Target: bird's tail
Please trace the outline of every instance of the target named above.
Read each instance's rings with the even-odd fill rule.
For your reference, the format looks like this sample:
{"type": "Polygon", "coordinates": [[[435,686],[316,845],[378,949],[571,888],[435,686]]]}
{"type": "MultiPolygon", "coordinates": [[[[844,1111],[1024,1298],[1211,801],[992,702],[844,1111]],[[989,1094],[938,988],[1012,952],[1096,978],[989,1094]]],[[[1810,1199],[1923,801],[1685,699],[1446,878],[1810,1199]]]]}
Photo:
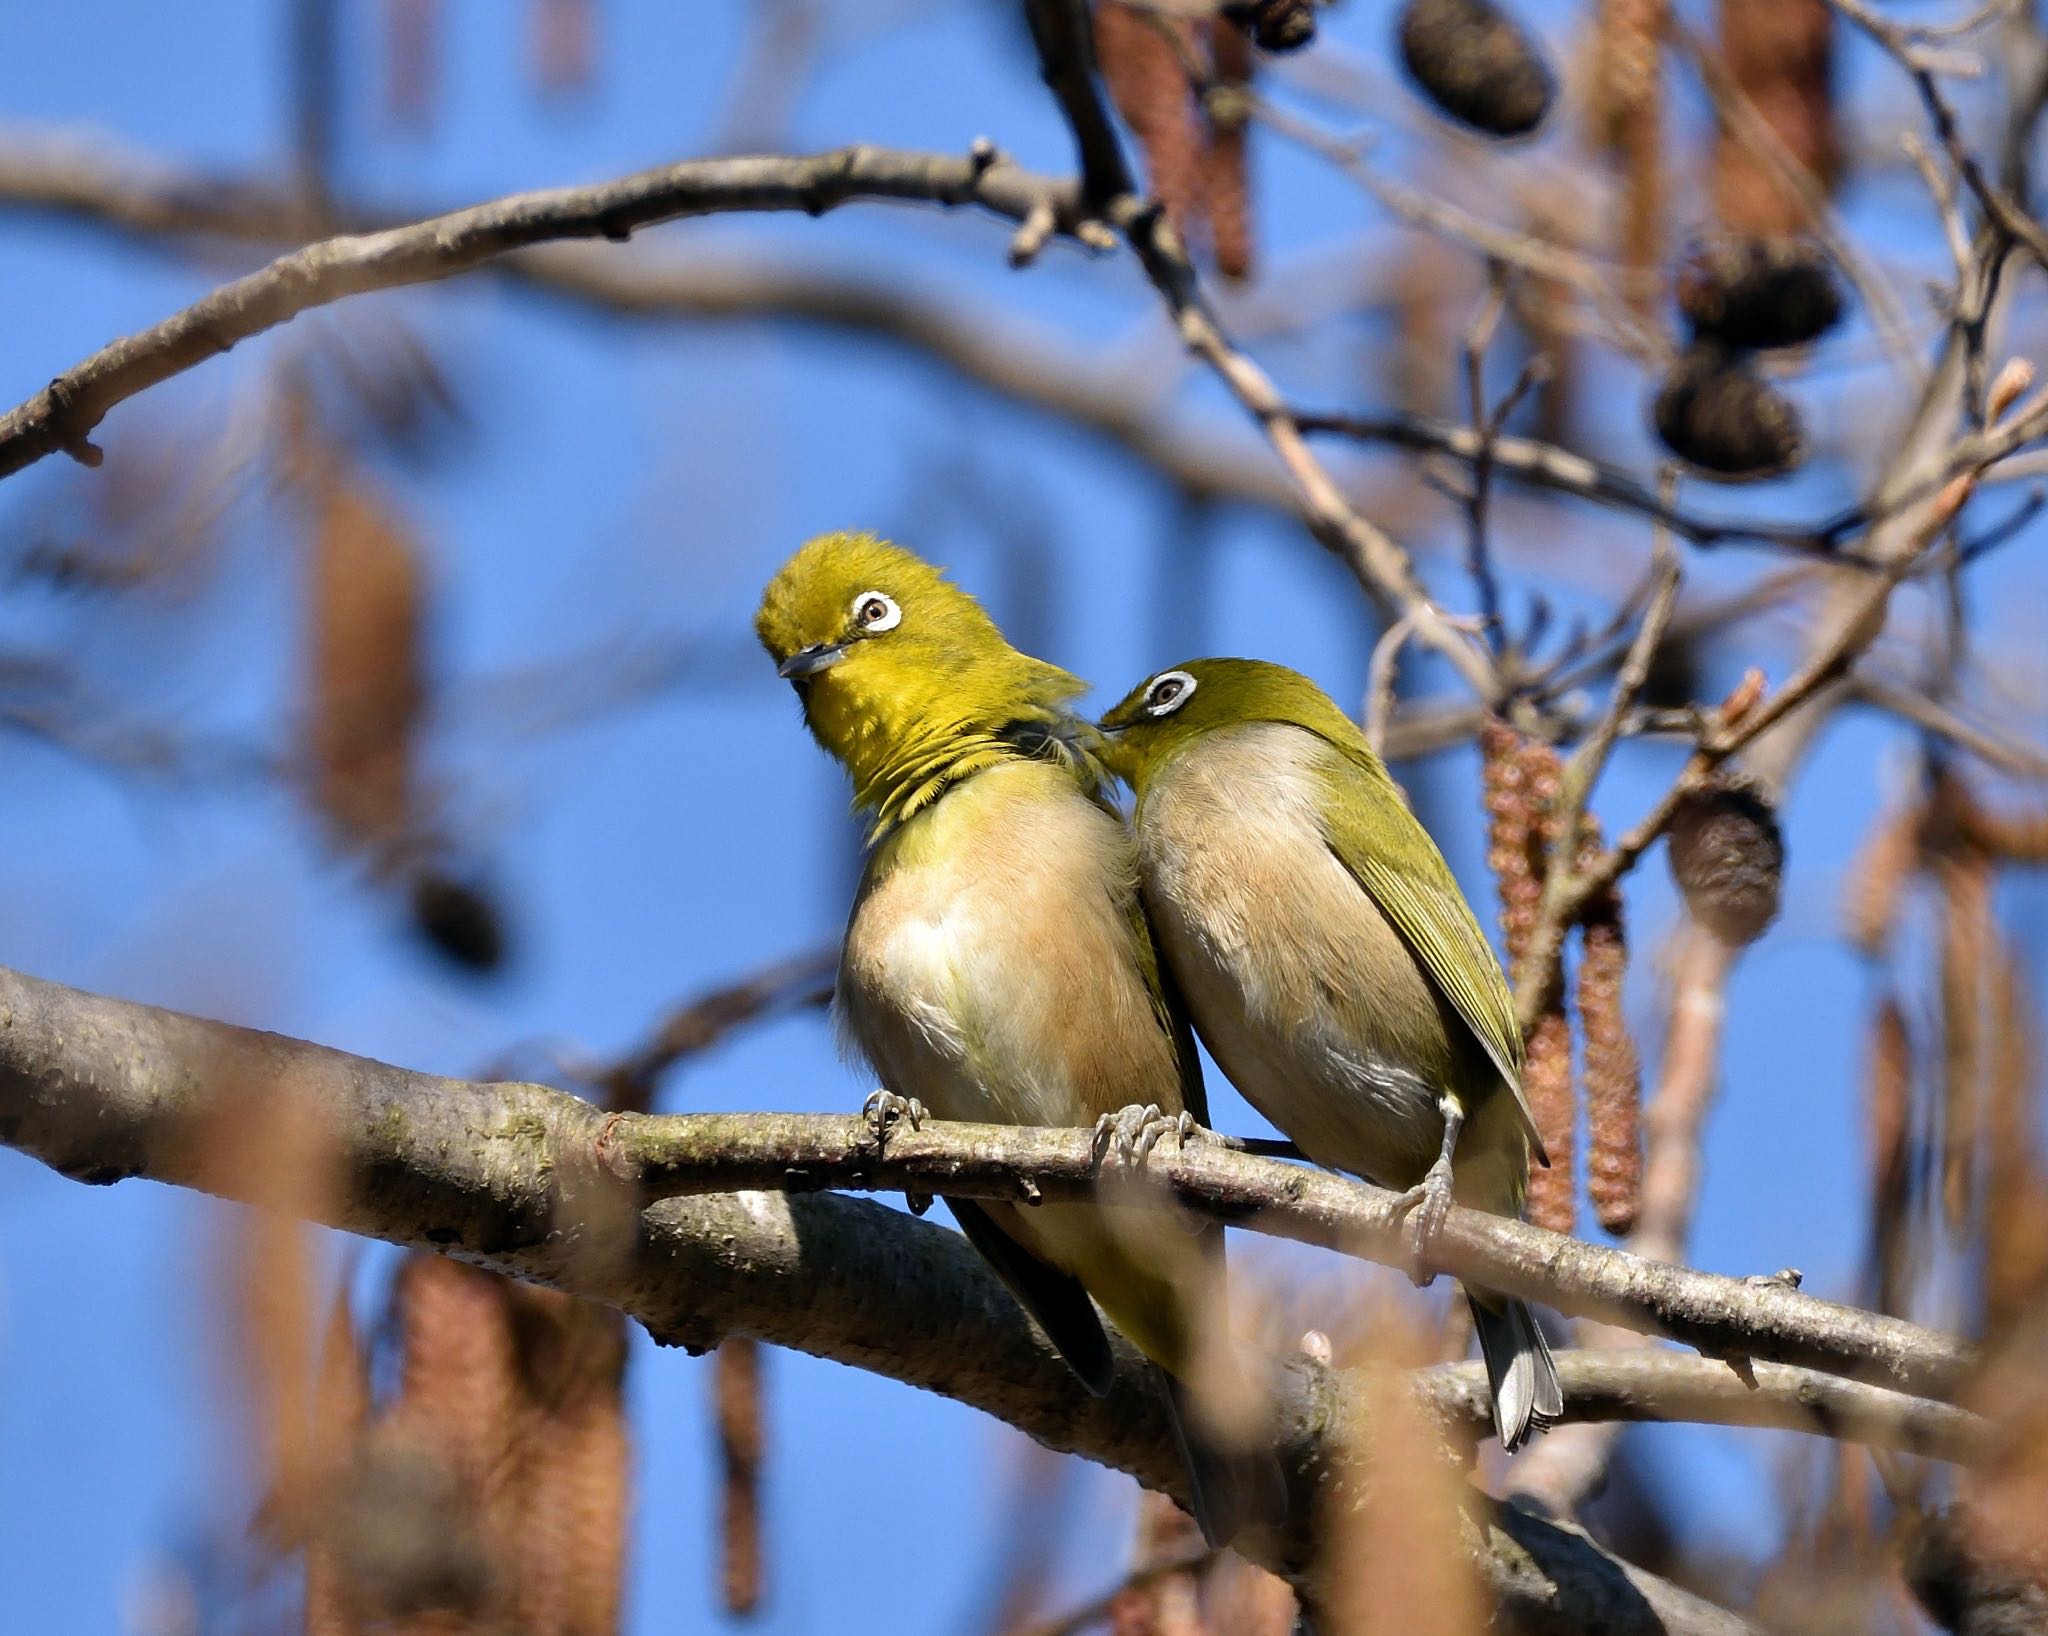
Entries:
{"type": "Polygon", "coordinates": [[[1563,1413],[1562,1391],[1549,1347],[1530,1308],[1519,1299],[1467,1293],[1489,1382],[1495,1430],[1504,1451],[1513,1454],[1534,1433],[1548,1428],[1563,1413]]]}
{"type": "Polygon", "coordinates": [[[1191,1510],[1208,1546],[1221,1549],[1248,1526],[1278,1526],[1286,1518],[1288,1503],[1284,1477],[1274,1448],[1265,1440],[1215,1430],[1187,1386],[1163,1368],[1155,1367],[1163,1389],[1175,1440],[1188,1475],[1191,1510]]]}

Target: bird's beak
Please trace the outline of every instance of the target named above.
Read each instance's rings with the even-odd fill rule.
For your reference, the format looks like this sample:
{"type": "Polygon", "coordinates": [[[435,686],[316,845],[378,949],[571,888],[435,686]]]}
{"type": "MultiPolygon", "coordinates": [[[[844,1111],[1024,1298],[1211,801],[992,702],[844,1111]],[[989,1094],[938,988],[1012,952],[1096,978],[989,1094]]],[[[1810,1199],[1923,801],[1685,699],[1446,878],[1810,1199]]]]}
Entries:
{"type": "Polygon", "coordinates": [[[846,657],[845,645],[817,643],[803,648],[791,655],[778,666],[778,677],[794,682],[805,680],[839,662],[846,657]]]}

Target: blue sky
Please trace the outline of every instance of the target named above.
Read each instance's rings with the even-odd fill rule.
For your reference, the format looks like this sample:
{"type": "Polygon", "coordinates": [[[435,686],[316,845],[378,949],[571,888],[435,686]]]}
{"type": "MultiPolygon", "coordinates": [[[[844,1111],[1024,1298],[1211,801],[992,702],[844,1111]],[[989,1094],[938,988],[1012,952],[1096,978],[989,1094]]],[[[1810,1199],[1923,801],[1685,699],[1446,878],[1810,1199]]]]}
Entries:
{"type": "MultiPolygon", "coordinates": [[[[185,376],[107,421],[109,450],[155,426],[223,427],[283,344],[402,323],[439,357],[472,415],[440,454],[380,466],[428,548],[448,712],[435,739],[438,771],[510,908],[518,957],[504,981],[477,986],[439,970],[321,849],[286,791],[137,782],[21,737],[0,738],[11,798],[0,811],[0,960],[47,978],[230,1018],[438,1071],[468,1073],[521,1041],[619,1050],[675,999],[836,933],[855,845],[839,775],[811,746],[765,660],[546,736],[518,732],[488,680],[626,644],[743,655],[758,586],[801,538],[832,526],[878,527],[948,564],[1029,642],[1115,696],[1140,675],[1201,650],[1281,658],[1357,699],[1372,633],[1357,592],[1299,528],[1230,514],[1195,526],[1126,461],[869,345],[772,328],[612,323],[477,280],[355,302],[185,376]],[[1017,564],[1028,546],[1050,565],[1035,595],[1017,564]],[[1207,597],[1171,593],[1197,560],[1207,597]]],[[[13,1500],[0,1539],[0,1618],[12,1628],[111,1633],[165,1554],[240,1525],[221,1403],[215,1269],[232,1210],[141,1182],[89,1191],[0,1151],[0,1476],[13,1500]]],[[[1798,1264],[1820,1291],[1848,1295],[1862,1243],[1856,1040],[1871,981],[1832,936],[1839,869],[1903,759],[1899,734],[1858,717],[1829,733],[1788,822],[1793,869],[1784,918],[1735,976],[1725,1096],[1709,1142],[1698,1263],[1739,1274],[1798,1264]]],[[[987,1583],[1017,1439],[972,1413],[839,1367],[781,1353],[771,1360],[769,1631],[958,1629],[987,1583]]],[[[449,0],[439,112],[424,135],[384,121],[371,5],[349,6],[339,191],[366,200],[448,203],[611,174],[703,150],[721,128],[744,6],[608,0],[591,96],[556,108],[531,95],[522,7],[449,0]]],[[[0,112],[9,124],[144,147],[189,166],[247,172],[279,164],[288,128],[283,7],[269,0],[107,4],[11,8],[0,24],[0,112]]],[[[292,694],[296,541],[258,527],[237,532],[222,579],[192,611],[120,612],[25,591],[0,609],[10,646],[69,658],[141,717],[280,746],[292,694]]],[[[1005,9],[955,1],[886,32],[843,31],[797,107],[790,142],[806,149],[854,139],[961,151],[978,134],[1048,168],[1068,153],[1005,9]]],[[[944,278],[1098,348],[1141,341],[1140,361],[1172,358],[1131,267],[1058,251],[1025,276],[1004,270],[999,226],[873,208],[809,220],[691,223],[656,235],[670,250],[744,245],[944,278]]],[[[0,397],[16,402],[78,357],[202,294],[205,274],[64,224],[0,215],[0,397]]],[[[642,1502],[631,1602],[634,1631],[715,1627],[706,1365],[641,1344],[633,1361],[642,1502]]],[[[1704,1541],[1754,1555],[1773,1538],[1777,1442],[1760,1434],[1655,1428],[1635,1434],[1673,1505],[1704,1541]]],[[[850,1110],[867,1090],[809,1016],[755,1031],[678,1077],[669,1106],[850,1110]]],[[[1296,155],[1262,154],[1262,229],[1277,258],[1359,244],[1371,205],[1296,155]]],[[[1513,570],[1585,585],[1571,553],[1642,550],[1629,526],[1529,505],[1505,512],[1513,570]]],[[[1064,1580],[1083,1587],[1113,1569],[1128,1489],[1099,1473],[1078,1484],[1064,1580]]],[[[1880,179],[1850,194],[1851,216],[1898,262],[1940,268],[1915,199],[1880,179]]],[[[1484,902],[1470,756],[1449,755],[1432,770],[1445,850],[1484,902]]],[[[1598,377],[1585,414],[1591,447],[1648,469],[1638,383],[1598,377]]],[[[2023,543],[1993,564],[1986,630],[2020,650],[2040,602],[2023,543]]],[[[78,505],[79,474],[43,467],[0,493],[0,539],[78,505]]],[[[1860,326],[1832,347],[1808,412],[1828,425],[1878,381],[1860,326]]],[[[1599,803],[1612,822],[1641,811],[1676,765],[1656,749],[1625,752],[1599,803]]],[[[1357,398],[1355,358],[1274,354],[1303,391],[1357,398]]],[[[1654,951],[1673,906],[1660,858],[1630,888],[1638,946],[1654,951]]],[[[1825,512],[1848,493],[1826,473],[1720,503],[1825,512]]],[[[1384,62],[1382,8],[1352,4],[1330,15],[1331,36],[1384,62]]],[[[1631,1003],[1654,1062],[1655,988],[1640,958],[1631,1003]]],[[[1458,523],[1446,506],[1412,536],[1442,563],[1458,523]]],[[[2040,894],[2023,886],[2007,904],[2028,947],[2038,937],[2040,894]]],[[[1762,566],[1740,557],[1702,564],[1705,583],[1734,583],[1762,566]]],[[[1246,1243],[1244,1260],[1291,1270],[1304,1258],[1246,1243]]],[[[1219,1124],[1256,1128],[1241,1101],[1217,1094],[1219,1124]]],[[[366,1294],[386,1267],[374,1252],[355,1263],[366,1294]]],[[[1188,410],[1224,413],[1199,385],[1188,410]]]]}

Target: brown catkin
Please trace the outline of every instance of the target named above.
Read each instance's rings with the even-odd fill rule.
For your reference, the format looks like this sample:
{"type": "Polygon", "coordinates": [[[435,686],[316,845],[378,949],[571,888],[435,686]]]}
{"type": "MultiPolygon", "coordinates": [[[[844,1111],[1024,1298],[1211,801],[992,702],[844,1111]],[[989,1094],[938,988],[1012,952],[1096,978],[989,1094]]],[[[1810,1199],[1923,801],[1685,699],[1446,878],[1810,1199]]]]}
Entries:
{"type": "Polygon", "coordinates": [[[748,1337],[732,1336],[720,1342],[714,1356],[714,1399],[716,1430],[721,1460],[721,1593],[725,1609],[736,1615],[750,1615],[759,1608],[763,1589],[762,1519],[760,1482],[764,1443],[760,1343],[748,1337]]]}
{"type": "Polygon", "coordinates": [[[543,94],[555,97],[587,90],[595,78],[597,29],[596,0],[533,0],[532,57],[535,79],[543,94]]]}
{"type": "Polygon", "coordinates": [[[479,1483],[507,1472],[520,1397],[518,1345],[511,1322],[507,1283],[500,1276],[424,1251],[409,1257],[399,1273],[394,1302],[401,1340],[400,1384],[391,1419],[445,1455],[457,1469],[479,1483]]]}
{"type": "MultiPolygon", "coordinates": [[[[1206,1628],[1200,1607],[1198,1574],[1185,1568],[1124,1587],[1111,1602],[1110,1628],[1118,1636],[1205,1636],[1206,1628]]],[[[1199,1550],[1203,1541],[1192,1517],[1169,1497],[1149,1490],[1140,1493],[1132,1567],[1138,1573],[1199,1550]]]]}
{"type": "Polygon", "coordinates": [[[1588,1133],[1587,1190],[1597,1218],[1605,1231],[1619,1236],[1632,1230],[1639,1205],[1642,1172],[1640,1063],[1623,1008],[1628,951],[1620,895],[1610,890],[1595,901],[1582,921],[1576,1000],[1583,1034],[1584,1075],[1588,1133]]]}
{"type": "MultiPolygon", "coordinates": [[[[1482,794],[1488,818],[1488,860],[1497,877],[1510,973],[1519,977],[1541,909],[1549,834],[1561,776],[1561,763],[1551,746],[1525,740],[1499,718],[1490,718],[1481,728],[1482,794]]],[[[1524,1085],[1550,1165],[1546,1168],[1531,1160],[1527,1219],[1555,1231],[1570,1234],[1576,1221],[1576,1187],[1573,1151],[1575,1119],[1570,1030],[1560,993],[1553,996],[1525,1043],[1524,1085]]]]}
{"type": "Polygon", "coordinates": [[[1879,1310],[1896,1315],[1904,1310],[1911,1224],[1914,1216],[1912,1148],[1913,1050],[1905,1016],[1896,998],[1887,995],[1872,1015],[1866,1052],[1864,1117],[1871,1206],[1872,1281],[1879,1310]]]}
{"type": "Polygon", "coordinates": [[[1984,1335],[1992,1342],[2004,1337],[2037,1305],[2048,1282],[2048,1188],[2041,1171],[2032,1107],[2037,1065],[2036,1039],[2021,967],[2008,952],[1998,959],[1992,989],[1992,1025],[1987,1080],[1983,1287],[1984,1335]]]}
{"type": "Polygon", "coordinates": [[[1972,801],[1964,817],[1963,828],[1964,840],[2003,861],[2032,865],[2048,863],[2048,813],[2000,814],[1972,801]]]}
{"type": "Polygon", "coordinates": [[[359,1627],[349,1600],[347,1566],[338,1561],[324,1516],[330,1514],[339,1496],[339,1485],[354,1458],[368,1420],[370,1397],[366,1360],[355,1331],[346,1291],[336,1291],[317,1360],[312,1401],[314,1455],[320,1484],[318,1506],[323,1518],[313,1528],[304,1554],[304,1636],[352,1636],[359,1627]]]}
{"type": "Polygon", "coordinates": [[[1569,1235],[1576,1225],[1576,1192],[1574,1150],[1575,1102],[1573,1092],[1570,1028],[1561,1006],[1541,1014],[1527,1041],[1523,1085],[1550,1162],[1548,1168],[1532,1164],[1527,1195],[1527,1220],[1552,1231],[1569,1235]]]}
{"type": "MultiPolygon", "coordinates": [[[[1596,75],[1594,101],[1600,136],[1621,167],[1623,186],[1619,238],[1622,262],[1633,274],[1646,275],[1659,263],[1663,234],[1662,95],[1661,46],[1667,0],[1602,0],[1598,8],[1596,75]]],[[[1651,280],[1643,276],[1636,287],[1637,305],[1646,312],[1654,301],[1651,280]]]]}
{"type": "Polygon", "coordinates": [[[438,1588],[443,1580],[460,1594],[430,1597],[393,1626],[393,1636],[480,1636],[516,1600],[520,1570],[520,1506],[514,1457],[524,1428],[524,1396],[507,1279],[424,1251],[411,1256],[401,1268],[391,1298],[401,1349],[398,1395],[380,1425],[381,1461],[371,1467],[364,1526],[376,1527],[378,1510],[418,1514],[440,1537],[415,1547],[426,1566],[389,1576],[407,1587],[416,1573],[438,1588]]]}
{"type": "Polygon", "coordinates": [[[1481,729],[1482,792],[1488,818],[1488,864],[1495,874],[1501,901],[1501,923],[1510,969],[1518,967],[1526,956],[1542,900],[1545,859],[1543,841],[1547,807],[1555,794],[1557,771],[1555,753],[1544,746],[1527,744],[1506,722],[1491,717],[1481,729]]]}
{"type": "MultiPolygon", "coordinates": [[[[1832,82],[1833,16],[1827,0],[1719,0],[1719,44],[1732,84],[1750,103],[1796,164],[1813,176],[1823,189],[1831,189],[1841,165],[1834,119],[1832,82]]],[[[1798,232],[1808,226],[1806,206],[1779,177],[1775,167],[1724,120],[1714,146],[1712,189],[1715,211],[1724,226],[1746,232],[1777,235],[1798,232]]]]}
{"type": "Polygon", "coordinates": [[[1098,0],[1094,15],[1095,46],[1105,85],[1143,154],[1150,188],[1183,241],[1192,243],[1200,224],[1204,163],[1204,138],[1189,80],[1175,42],[1162,33],[1162,27],[1178,32],[1180,51],[1192,48],[1192,25],[1183,19],[1156,23],[1153,15],[1115,0],[1098,0]]]}
{"type": "Polygon", "coordinates": [[[619,1624],[628,1516],[630,1456],[623,1401],[627,1330],[621,1314],[551,1291],[515,1285],[509,1289],[519,1347],[523,1404],[514,1454],[517,1557],[515,1579],[519,1628],[529,1636],[616,1636],[619,1624]]]}
{"type": "Polygon", "coordinates": [[[1851,863],[1845,877],[1844,930],[1852,944],[1864,954],[1881,954],[1889,943],[1906,887],[1919,866],[1925,809],[1916,804],[1879,816],[1851,863]]]}
{"type": "MultiPolygon", "coordinates": [[[[1508,309],[1531,355],[1545,360],[1549,368],[1535,391],[1535,433],[1541,440],[1553,443],[1569,443],[1583,365],[1584,350],[1574,320],[1574,294],[1570,286],[1555,277],[1534,274],[1513,279],[1508,286],[1508,309]]],[[[1526,213],[1523,230],[1530,238],[1544,244],[1561,245],[1568,242],[1558,210],[1551,203],[1531,201],[1526,213]]]]}
{"type": "Polygon", "coordinates": [[[422,590],[414,545],[388,506],[330,459],[314,460],[308,481],[314,524],[307,583],[309,610],[305,756],[313,804],[343,845],[379,854],[404,837],[413,817],[413,756],[425,695],[422,647],[422,590]]]}
{"type": "Polygon", "coordinates": [[[1216,90],[1205,105],[1206,138],[1202,159],[1202,198],[1208,221],[1212,254],[1219,272],[1235,280],[1249,279],[1254,264],[1248,155],[1248,111],[1243,97],[1253,77],[1255,63],[1250,37],[1238,24],[1220,15],[1210,19],[1207,31],[1216,90]]]}
{"type": "Polygon", "coordinates": [[[1952,1229],[1960,1230],[1971,1216],[1979,1148],[1985,1049],[1984,1014],[1988,978],[1997,950],[1991,910],[1992,870],[1988,859],[1972,850],[1942,858],[1936,870],[1942,900],[1940,978],[1943,1061],[1941,1116],[1941,1195],[1943,1214],[1952,1229]]]}
{"type": "Polygon", "coordinates": [[[433,121],[437,92],[442,0],[385,0],[384,39],[385,50],[386,108],[393,122],[409,130],[425,130],[433,121]]]}

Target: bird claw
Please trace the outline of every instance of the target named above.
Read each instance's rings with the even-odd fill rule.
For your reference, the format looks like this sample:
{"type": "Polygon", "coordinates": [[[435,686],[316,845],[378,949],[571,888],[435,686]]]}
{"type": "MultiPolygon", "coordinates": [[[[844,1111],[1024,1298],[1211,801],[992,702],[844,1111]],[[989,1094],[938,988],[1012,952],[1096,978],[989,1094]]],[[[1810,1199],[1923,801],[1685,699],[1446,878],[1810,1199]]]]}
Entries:
{"type": "Polygon", "coordinates": [[[1183,1111],[1177,1115],[1165,1115],[1156,1104],[1133,1104],[1099,1118],[1093,1127],[1096,1161],[1101,1164],[1112,1148],[1123,1167],[1130,1168],[1143,1162],[1162,1139],[1171,1132],[1182,1145],[1199,1129],[1191,1113],[1183,1111]]]}
{"type": "Polygon", "coordinates": [[[902,1097],[886,1089],[877,1089],[865,1099],[861,1113],[869,1126],[875,1147],[879,1150],[885,1145],[888,1134],[900,1120],[906,1122],[913,1131],[919,1129],[927,1116],[927,1111],[919,1099],[902,1097]]]}
{"type": "Polygon", "coordinates": [[[1395,1207],[1404,1220],[1404,1239],[1410,1261],[1409,1276],[1416,1287],[1427,1287],[1434,1280],[1435,1273],[1422,1265],[1443,1226],[1453,1202],[1453,1172],[1449,1162],[1440,1158],[1431,1168],[1422,1182],[1398,1196],[1395,1207]]]}

